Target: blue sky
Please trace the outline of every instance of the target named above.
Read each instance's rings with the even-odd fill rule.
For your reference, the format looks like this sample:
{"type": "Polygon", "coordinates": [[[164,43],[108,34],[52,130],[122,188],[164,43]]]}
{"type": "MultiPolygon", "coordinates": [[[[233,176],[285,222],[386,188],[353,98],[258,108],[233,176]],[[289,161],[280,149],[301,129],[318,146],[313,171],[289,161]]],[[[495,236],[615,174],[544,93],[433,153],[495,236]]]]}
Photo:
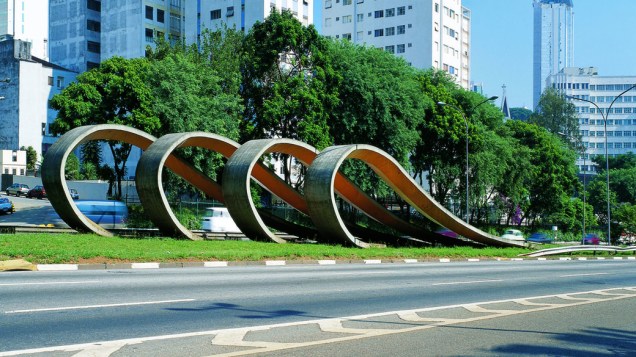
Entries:
{"type": "MultiPolygon", "coordinates": [[[[502,85],[505,84],[509,107],[532,107],[532,62],[533,16],[532,0],[462,0],[463,5],[472,11],[472,41],[471,80],[483,84],[485,96],[502,96],[502,85]]],[[[574,66],[581,67],[595,66],[601,75],[636,75],[636,37],[631,29],[636,21],[636,0],[574,0],[574,66]]],[[[315,23],[320,21],[321,11],[315,11],[315,23]]],[[[322,7],[322,0],[318,0],[315,5],[318,9],[322,7]]]]}

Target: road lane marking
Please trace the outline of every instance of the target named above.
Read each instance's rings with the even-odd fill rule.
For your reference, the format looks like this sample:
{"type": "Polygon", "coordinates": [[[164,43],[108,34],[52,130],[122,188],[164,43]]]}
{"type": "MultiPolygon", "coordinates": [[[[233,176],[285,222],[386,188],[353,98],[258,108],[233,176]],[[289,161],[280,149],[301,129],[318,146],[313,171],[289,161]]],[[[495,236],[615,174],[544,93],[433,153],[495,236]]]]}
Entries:
{"type": "Polygon", "coordinates": [[[126,346],[184,338],[203,337],[212,337],[215,345],[240,348],[240,350],[223,354],[221,356],[238,356],[278,351],[282,350],[356,340],[372,337],[412,332],[456,324],[473,322],[515,315],[586,305],[608,301],[612,301],[630,298],[636,298],[636,286],[610,289],[576,292],[564,294],[539,296],[451,305],[416,309],[385,312],[337,318],[318,319],[249,327],[244,327],[135,338],[60,346],[38,348],[0,352],[0,357],[15,356],[25,354],[50,353],[59,351],[68,352],[80,351],[76,355],[107,356],[126,346]],[[245,341],[242,336],[246,336],[248,332],[269,330],[279,328],[303,326],[315,324],[327,330],[343,330],[342,322],[347,321],[361,322],[363,320],[389,316],[396,315],[406,321],[433,322],[428,325],[420,325],[401,329],[353,328],[345,328],[353,335],[341,337],[332,337],[306,342],[285,343],[253,340],[245,341]],[[552,303],[540,304],[537,308],[513,310],[500,310],[485,316],[478,316],[458,319],[439,317],[429,317],[418,315],[446,310],[469,307],[473,309],[477,306],[515,302],[519,300],[537,300],[555,298],[565,299],[563,303],[557,304],[552,303]],[[610,297],[599,299],[588,296],[591,295],[606,295],[610,293],[610,297]],[[245,351],[245,347],[254,347],[245,351]],[[620,293],[621,290],[629,293],[620,293]]]}
{"type": "Polygon", "coordinates": [[[562,278],[567,277],[571,277],[590,276],[607,275],[610,273],[582,273],[578,274],[574,274],[564,275],[558,276],[562,278]]]}
{"type": "Polygon", "coordinates": [[[100,283],[100,281],[63,281],[59,282],[41,282],[19,283],[0,283],[0,286],[19,286],[40,285],[57,285],[78,284],[87,284],[100,283]]]}
{"type": "Polygon", "coordinates": [[[438,283],[432,284],[433,286],[448,285],[452,285],[471,284],[485,283],[494,282],[500,282],[504,280],[476,280],[474,281],[464,281],[454,282],[438,283]]]}
{"type": "Polygon", "coordinates": [[[146,305],[161,304],[183,302],[188,302],[195,301],[195,299],[179,299],[177,300],[149,301],[143,302],[122,303],[112,304],[90,305],[80,306],[58,307],[52,308],[30,309],[18,310],[6,311],[3,313],[8,314],[30,313],[37,312],[45,312],[56,311],[73,310],[86,309],[103,308],[116,307],[135,306],[146,305]]]}

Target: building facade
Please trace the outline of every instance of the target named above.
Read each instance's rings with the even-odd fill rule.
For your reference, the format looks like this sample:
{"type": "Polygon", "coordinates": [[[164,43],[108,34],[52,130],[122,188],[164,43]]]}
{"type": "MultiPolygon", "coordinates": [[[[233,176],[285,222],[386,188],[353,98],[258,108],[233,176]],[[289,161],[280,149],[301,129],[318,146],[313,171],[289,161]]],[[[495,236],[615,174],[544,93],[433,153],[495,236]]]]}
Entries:
{"type": "Polygon", "coordinates": [[[615,101],[612,106],[612,102],[618,95],[636,85],[636,76],[600,76],[594,67],[583,68],[569,67],[548,78],[547,83],[552,87],[569,96],[591,101],[592,103],[580,100],[572,99],[570,103],[574,104],[579,117],[580,131],[585,151],[577,160],[577,164],[581,173],[595,173],[598,169],[592,165],[589,158],[598,155],[605,155],[606,148],[609,156],[611,157],[630,152],[636,153],[636,89],[629,90],[615,101]],[[608,121],[605,127],[604,115],[608,121]]]}
{"type": "Polygon", "coordinates": [[[50,57],[52,62],[78,72],[82,72],[97,67],[102,60],[115,56],[121,56],[125,58],[134,58],[143,57],[147,46],[154,46],[157,37],[168,39],[179,39],[183,37],[185,0],[127,0],[113,1],[87,0],[50,0],[50,32],[51,44],[50,57]]]}
{"type": "Polygon", "coordinates": [[[325,36],[338,39],[346,39],[356,43],[380,48],[403,58],[411,65],[418,68],[434,68],[443,70],[453,76],[462,88],[470,89],[471,11],[463,6],[460,0],[323,0],[323,8],[322,31],[325,36]]]}
{"type": "Polygon", "coordinates": [[[258,21],[262,22],[274,11],[289,10],[305,27],[313,23],[313,1],[309,0],[206,0],[187,1],[185,8],[185,35],[188,43],[198,43],[201,33],[206,29],[212,30],[221,29],[225,26],[246,32],[258,21]]]}
{"type": "Polygon", "coordinates": [[[0,101],[0,150],[17,150],[23,147],[32,146],[38,154],[38,159],[57,138],[50,133],[50,125],[56,117],[56,112],[48,107],[49,100],[71,82],[75,80],[76,73],[31,55],[31,43],[14,39],[10,36],[6,35],[0,39],[0,77],[8,82],[0,84],[0,95],[5,98],[0,101]]]}
{"type": "Polygon", "coordinates": [[[23,0],[0,0],[0,36],[5,35],[9,35],[16,39],[31,43],[31,50],[33,55],[44,60],[48,60],[49,42],[48,26],[49,16],[48,8],[42,6],[43,1],[23,0]]]}
{"type": "Polygon", "coordinates": [[[537,107],[540,97],[546,86],[546,79],[551,75],[557,74],[563,68],[573,66],[573,24],[574,20],[573,11],[573,0],[534,0],[533,4],[534,12],[533,55],[533,109],[537,107]]]}

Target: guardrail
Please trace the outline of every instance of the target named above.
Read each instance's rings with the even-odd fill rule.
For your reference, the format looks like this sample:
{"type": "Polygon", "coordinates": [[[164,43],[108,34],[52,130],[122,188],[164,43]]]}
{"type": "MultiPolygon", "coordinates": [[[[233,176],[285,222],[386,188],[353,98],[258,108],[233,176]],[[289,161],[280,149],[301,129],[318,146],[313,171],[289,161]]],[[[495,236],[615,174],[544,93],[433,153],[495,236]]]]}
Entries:
{"type": "Polygon", "coordinates": [[[536,257],[546,256],[551,255],[555,255],[576,253],[583,252],[593,252],[594,254],[597,252],[605,252],[612,253],[616,254],[622,252],[633,252],[636,256],[636,246],[623,247],[613,246],[585,245],[580,245],[576,246],[572,246],[552,248],[545,249],[525,254],[521,254],[521,256],[536,257]]]}

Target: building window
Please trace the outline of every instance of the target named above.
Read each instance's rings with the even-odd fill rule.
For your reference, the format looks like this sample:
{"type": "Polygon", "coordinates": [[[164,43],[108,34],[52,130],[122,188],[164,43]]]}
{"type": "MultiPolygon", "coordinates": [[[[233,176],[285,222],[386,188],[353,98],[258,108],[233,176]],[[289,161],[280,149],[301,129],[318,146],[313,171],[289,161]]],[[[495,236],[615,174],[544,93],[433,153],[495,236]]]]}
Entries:
{"type": "Polygon", "coordinates": [[[101,32],[101,23],[97,21],[91,20],[87,20],[87,30],[95,32],[101,32]]]}
{"type": "Polygon", "coordinates": [[[100,53],[101,47],[99,42],[89,41],[87,41],[87,49],[89,52],[96,53],[100,53]]]}
{"type": "Polygon", "coordinates": [[[152,29],[148,28],[145,29],[145,34],[146,42],[152,42],[154,38],[154,34],[152,29]]]}
{"type": "Polygon", "coordinates": [[[96,0],[87,0],[87,7],[90,11],[91,10],[99,12],[101,11],[101,2],[96,0]]]}
{"type": "Polygon", "coordinates": [[[405,53],[405,44],[398,44],[397,47],[397,51],[398,55],[400,53],[405,53]]]}
{"type": "Polygon", "coordinates": [[[343,6],[350,5],[352,4],[352,0],[343,0],[343,6]]]}
{"type": "Polygon", "coordinates": [[[376,29],[374,35],[376,37],[380,37],[384,35],[384,29],[376,29]]]}
{"type": "Polygon", "coordinates": [[[327,9],[332,7],[332,0],[325,0],[325,8],[327,8],[327,9]]]}
{"type": "Polygon", "coordinates": [[[356,35],[356,41],[362,41],[363,37],[363,31],[358,31],[356,35]]]}
{"type": "Polygon", "coordinates": [[[357,22],[363,22],[364,18],[364,15],[362,14],[357,14],[357,22]]]}
{"type": "Polygon", "coordinates": [[[48,76],[48,84],[49,86],[53,86],[54,80],[52,76],[48,76]]]}
{"type": "Polygon", "coordinates": [[[395,27],[389,27],[385,29],[385,35],[387,36],[391,36],[395,35],[395,27]]]}
{"type": "Polygon", "coordinates": [[[230,17],[234,16],[234,7],[232,6],[228,7],[227,6],[226,13],[226,17],[230,17]]]}
{"type": "Polygon", "coordinates": [[[382,10],[376,10],[374,16],[376,18],[380,18],[384,17],[384,11],[382,10]]]}
{"type": "Polygon", "coordinates": [[[352,38],[352,37],[351,33],[346,33],[342,35],[342,38],[350,41],[352,38]]]}
{"type": "Polygon", "coordinates": [[[435,3],[434,8],[435,12],[437,12],[438,14],[439,10],[439,4],[437,3],[435,3]]]}
{"type": "Polygon", "coordinates": [[[211,20],[221,19],[221,9],[215,9],[217,10],[213,10],[210,12],[211,18],[211,20]]]}
{"type": "Polygon", "coordinates": [[[351,23],[352,21],[352,15],[346,15],[342,17],[342,23],[344,24],[351,23]]]}
{"type": "Polygon", "coordinates": [[[400,25],[398,26],[397,27],[397,33],[398,35],[403,34],[405,34],[405,29],[406,29],[405,25],[400,25]]]}
{"type": "Polygon", "coordinates": [[[60,89],[64,87],[64,77],[60,76],[59,76],[57,78],[57,88],[61,88],[60,89]]]}
{"type": "Polygon", "coordinates": [[[325,18],[325,27],[330,27],[332,24],[332,18],[325,18]]]}
{"type": "Polygon", "coordinates": [[[394,54],[395,52],[395,46],[391,45],[389,46],[385,46],[385,51],[389,53],[394,54]]]}
{"type": "Polygon", "coordinates": [[[145,6],[145,15],[146,19],[153,20],[153,8],[150,6],[145,6]]]}
{"type": "Polygon", "coordinates": [[[398,16],[405,15],[406,12],[405,7],[406,6],[402,6],[397,8],[397,14],[398,16]]]}
{"type": "Polygon", "coordinates": [[[389,8],[391,9],[386,9],[385,12],[385,16],[387,17],[391,17],[395,16],[395,8],[389,8]]]}
{"type": "Polygon", "coordinates": [[[165,23],[165,14],[164,10],[158,9],[157,10],[157,21],[160,23],[165,23]]]}

